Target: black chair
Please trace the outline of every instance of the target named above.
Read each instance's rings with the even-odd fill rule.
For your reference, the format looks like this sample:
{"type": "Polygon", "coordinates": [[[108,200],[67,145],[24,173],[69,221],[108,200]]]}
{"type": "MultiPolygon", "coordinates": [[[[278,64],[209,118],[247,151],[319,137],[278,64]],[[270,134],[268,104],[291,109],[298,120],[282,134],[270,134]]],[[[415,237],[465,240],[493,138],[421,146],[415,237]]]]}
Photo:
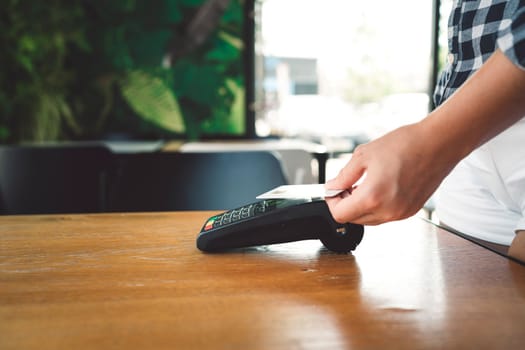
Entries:
{"type": "Polygon", "coordinates": [[[102,146],[95,145],[82,147],[68,146],[0,146],[0,214],[36,214],[101,212],[106,210],[107,202],[107,183],[111,167],[112,155],[109,149],[102,146]]]}
{"type": "Polygon", "coordinates": [[[223,210],[232,209],[256,201],[256,196],[277,186],[287,184],[280,160],[276,154],[266,151],[244,151],[242,152],[225,152],[191,153],[167,152],[143,154],[122,154],[117,156],[117,166],[118,170],[110,197],[110,211],[161,211],[184,210],[223,210]]]}

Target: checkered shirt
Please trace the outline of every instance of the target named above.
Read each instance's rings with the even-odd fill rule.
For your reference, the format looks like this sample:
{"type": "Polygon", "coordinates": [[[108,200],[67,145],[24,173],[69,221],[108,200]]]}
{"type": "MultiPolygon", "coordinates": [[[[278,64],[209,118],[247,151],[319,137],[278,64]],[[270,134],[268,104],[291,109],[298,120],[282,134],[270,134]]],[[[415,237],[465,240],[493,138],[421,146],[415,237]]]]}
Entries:
{"type": "Polygon", "coordinates": [[[515,64],[525,70],[525,0],[454,0],[448,24],[448,42],[449,54],[447,64],[440,76],[434,94],[434,101],[436,106],[442,103],[456,91],[491,55],[498,48],[515,64]]]}

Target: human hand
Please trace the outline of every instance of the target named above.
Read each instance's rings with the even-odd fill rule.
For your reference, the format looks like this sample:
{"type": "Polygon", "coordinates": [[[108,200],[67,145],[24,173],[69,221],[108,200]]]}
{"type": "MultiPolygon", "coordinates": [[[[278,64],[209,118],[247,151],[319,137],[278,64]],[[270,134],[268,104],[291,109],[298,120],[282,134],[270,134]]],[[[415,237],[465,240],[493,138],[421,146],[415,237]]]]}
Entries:
{"type": "Polygon", "coordinates": [[[405,218],[414,214],[423,206],[455,164],[439,157],[441,145],[436,140],[436,136],[432,136],[418,123],[399,128],[369,143],[361,145],[356,148],[350,161],[340,172],[336,178],[326,183],[326,189],[348,189],[338,196],[326,199],[330,211],[335,220],[341,223],[349,222],[367,225],[374,225],[405,218]],[[358,185],[354,186],[359,179],[363,180],[358,185]]]}
{"type": "Polygon", "coordinates": [[[498,49],[453,95],[421,121],[395,130],[376,140],[364,145],[357,147],[352,158],[335,179],[326,184],[327,189],[348,189],[345,195],[325,199],[334,218],[338,222],[351,222],[368,225],[378,224],[388,221],[405,218],[416,213],[457,163],[476,148],[500,133],[523,117],[525,109],[525,100],[522,95],[525,90],[525,71],[513,63],[498,49]],[[364,173],[366,177],[355,189],[351,188],[364,173]]]}

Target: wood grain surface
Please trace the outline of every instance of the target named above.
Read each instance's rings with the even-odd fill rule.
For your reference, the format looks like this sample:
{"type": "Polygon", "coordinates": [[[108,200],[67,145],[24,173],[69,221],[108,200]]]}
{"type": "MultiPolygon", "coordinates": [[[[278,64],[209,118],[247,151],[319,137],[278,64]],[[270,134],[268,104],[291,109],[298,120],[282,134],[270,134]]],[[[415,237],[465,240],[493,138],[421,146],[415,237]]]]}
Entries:
{"type": "Polygon", "coordinates": [[[328,252],[319,241],[307,241],[239,250],[220,254],[205,254],[196,249],[195,239],[205,220],[215,212],[177,212],[165,213],[25,216],[0,216],[0,349],[360,349],[525,349],[525,267],[454,235],[418,218],[367,228],[362,242],[353,254],[341,255],[328,252]]]}

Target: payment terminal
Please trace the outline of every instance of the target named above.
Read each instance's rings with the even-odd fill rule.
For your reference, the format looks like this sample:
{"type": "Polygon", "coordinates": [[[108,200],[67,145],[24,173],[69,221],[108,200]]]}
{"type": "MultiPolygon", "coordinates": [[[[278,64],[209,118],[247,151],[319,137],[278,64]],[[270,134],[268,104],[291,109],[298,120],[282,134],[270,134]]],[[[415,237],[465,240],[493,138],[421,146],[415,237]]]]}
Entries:
{"type": "Polygon", "coordinates": [[[327,249],[339,253],[347,253],[355,249],[362,239],[364,230],[363,226],[351,223],[339,224],[332,217],[324,200],[320,199],[266,199],[243,206],[211,217],[206,221],[197,238],[197,247],[204,252],[218,252],[236,248],[282,243],[312,239],[319,239],[327,249]]]}

